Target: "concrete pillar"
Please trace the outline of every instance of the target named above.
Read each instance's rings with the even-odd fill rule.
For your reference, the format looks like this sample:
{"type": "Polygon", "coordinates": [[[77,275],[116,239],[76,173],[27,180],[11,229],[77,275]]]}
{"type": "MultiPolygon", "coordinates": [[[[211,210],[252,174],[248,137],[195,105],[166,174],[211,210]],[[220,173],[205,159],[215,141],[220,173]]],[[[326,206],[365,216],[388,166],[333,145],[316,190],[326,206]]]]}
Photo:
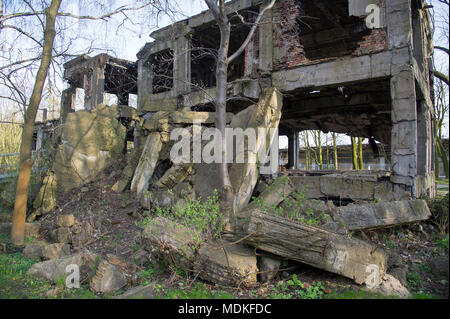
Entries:
{"type": "Polygon", "coordinates": [[[190,31],[187,29],[182,31],[182,35],[176,39],[176,44],[174,50],[174,86],[173,88],[177,95],[186,93],[190,92],[191,74],[191,60],[190,43],[189,39],[185,35],[190,31]]]}
{"type": "Polygon", "coordinates": [[[262,22],[259,28],[259,69],[264,73],[268,73],[272,71],[273,65],[273,23],[271,23],[273,19],[273,9],[269,9],[265,14],[261,22],[262,22]]]}
{"type": "Polygon", "coordinates": [[[292,130],[289,132],[288,139],[288,168],[292,168],[297,169],[298,165],[298,131],[296,130],[292,130]]]}
{"type": "Polygon", "coordinates": [[[90,72],[89,72],[84,75],[84,81],[83,85],[85,92],[85,107],[89,112],[99,104],[103,103],[104,93],[105,77],[104,70],[104,66],[93,66],[90,72]]]}
{"type": "Polygon", "coordinates": [[[411,68],[405,69],[391,78],[392,123],[391,140],[391,158],[392,172],[391,181],[396,184],[403,184],[409,189],[414,189],[414,181],[417,175],[418,170],[417,133],[417,113],[414,75],[411,68]]]}
{"type": "Polygon", "coordinates": [[[76,88],[71,86],[71,87],[62,91],[61,101],[60,114],[60,119],[61,123],[64,123],[67,117],[68,113],[75,112],[75,104],[76,92],[76,88]]]}
{"type": "Polygon", "coordinates": [[[153,91],[152,85],[153,81],[153,73],[149,63],[150,53],[149,55],[150,48],[143,56],[139,57],[138,64],[138,77],[137,81],[138,89],[137,106],[138,112],[142,112],[142,109],[149,99],[153,91]]]}

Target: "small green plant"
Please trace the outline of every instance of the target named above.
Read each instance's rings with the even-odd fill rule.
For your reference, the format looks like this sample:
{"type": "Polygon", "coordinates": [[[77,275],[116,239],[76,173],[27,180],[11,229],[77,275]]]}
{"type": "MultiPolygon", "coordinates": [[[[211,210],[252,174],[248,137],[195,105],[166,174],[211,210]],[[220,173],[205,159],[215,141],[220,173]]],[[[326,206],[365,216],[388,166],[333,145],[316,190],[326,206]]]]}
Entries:
{"type": "Polygon", "coordinates": [[[407,276],[407,283],[409,288],[414,290],[418,290],[422,285],[423,284],[422,280],[420,276],[421,275],[416,272],[409,272],[407,276]]]}
{"type": "Polygon", "coordinates": [[[423,262],[420,265],[420,267],[424,272],[429,273],[431,272],[431,268],[429,267],[427,263],[423,262]]]}
{"type": "Polygon", "coordinates": [[[324,287],[322,282],[314,282],[309,285],[304,284],[297,276],[298,275],[294,274],[291,279],[285,282],[278,283],[272,290],[271,294],[269,294],[269,298],[278,299],[290,299],[294,298],[305,299],[319,299],[323,298],[324,292],[323,293],[324,287]]]}
{"type": "Polygon", "coordinates": [[[437,247],[441,248],[442,250],[447,251],[449,250],[449,235],[447,235],[442,238],[435,241],[437,247]]]}
{"type": "Polygon", "coordinates": [[[169,208],[153,207],[149,212],[147,217],[143,220],[135,224],[140,227],[145,228],[158,216],[167,218],[187,227],[193,230],[195,234],[193,239],[197,242],[200,242],[204,236],[218,238],[222,232],[225,224],[221,214],[219,211],[219,200],[218,191],[215,189],[210,197],[209,195],[203,202],[201,199],[192,199],[185,196],[183,201],[180,201],[175,205],[169,208]]]}

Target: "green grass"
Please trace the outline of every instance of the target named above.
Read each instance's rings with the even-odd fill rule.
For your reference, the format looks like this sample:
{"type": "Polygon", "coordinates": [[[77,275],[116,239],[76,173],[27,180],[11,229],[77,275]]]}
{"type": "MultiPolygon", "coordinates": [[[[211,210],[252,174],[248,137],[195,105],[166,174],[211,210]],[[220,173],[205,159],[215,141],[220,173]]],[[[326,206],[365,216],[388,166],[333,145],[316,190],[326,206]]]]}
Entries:
{"type": "Polygon", "coordinates": [[[324,287],[321,281],[313,282],[310,286],[305,284],[294,274],[291,279],[277,284],[273,287],[271,292],[268,297],[272,299],[322,299],[324,295],[324,287]]]}
{"type": "Polygon", "coordinates": [[[0,299],[32,299],[55,298],[82,299],[87,299],[100,298],[96,294],[90,291],[87,286],[83,286],[78,289],[69,289],[65,288],[65,280],[58,282],[56,286],[46,281],[33,278],[26,273],[34,263],[39,261],[26,258],[24,258],[21,251],[22,247],[15,246],[11,243],[8,235],[0,232],[0,243],[6,244],[8,253],[0,253],[0,299]],[[50,289],[58,288],[60,292],[52,296],[45,295],[50,289]]]}
{"type": "Polygon", "coordinates": [[[394,296],[387,296],[377,293],[370,292],[362,289],[361,290],[357,290],[348,288],[345,289],[340,291],[334,291],[329,294],[326,295],[326,299],[396,299],[396,297],[394,296]]]}
{"type": "Polygon", "coordinates": [[[157,298],[168,299],[233,299],[234,297],[229,293],[225,291],[220,291],[212,290],[208,289],[206,285],[200,282],[199,281],[196,285],[188,288],[178,289],[173,289],[169,290],[161,295],[157,296],[157,298]]]}
{"type": "Polygon", "coordinates": [[[447,178],[438,178],[437,180],[436,178],[436,183],[439,184],[445,185],[449,185],[449,179],[447,178]]]}

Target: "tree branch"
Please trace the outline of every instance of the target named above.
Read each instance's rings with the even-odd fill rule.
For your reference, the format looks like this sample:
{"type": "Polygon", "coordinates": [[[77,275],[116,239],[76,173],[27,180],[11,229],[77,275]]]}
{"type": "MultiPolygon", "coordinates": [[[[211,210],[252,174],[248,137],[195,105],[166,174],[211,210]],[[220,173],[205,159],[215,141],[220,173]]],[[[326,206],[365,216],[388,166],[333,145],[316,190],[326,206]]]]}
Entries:
{"type": "Polygon", "coordinates": [[[259,23],[266,11],[272,8],[276,1],[277,0],[271,0],[271,1],[258,15],[249,33],[239,49],[233,54],[228,58],[228,63],[230,63],[242,53],[247,46],[251,40],[257,28],[259,23]]]}

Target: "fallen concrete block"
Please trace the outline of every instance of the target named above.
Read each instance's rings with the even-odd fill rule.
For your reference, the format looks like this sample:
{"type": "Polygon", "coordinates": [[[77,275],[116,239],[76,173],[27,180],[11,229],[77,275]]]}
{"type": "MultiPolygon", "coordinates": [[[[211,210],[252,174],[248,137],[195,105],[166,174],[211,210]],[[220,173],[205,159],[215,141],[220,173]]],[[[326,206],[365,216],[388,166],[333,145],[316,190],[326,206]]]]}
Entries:
{"type": "Polygon", "coordinates": [[[67,215],[60,215],[56,216],[56,225],[59,227],[70,227],[74,225],[75,223],[75,219],[73,215],[69,214],[67,215]]]}
{"type": "Polygon", "coordinates": [[[199,250],[194,263],[194,269],[202,279],[225,286],[251,286],[257,282],[257,272],[258,272],[256,255],[253,249],[240,244],[231,244],[225,241],[212,241],[203,244],[199,250]]]}
{"type": "Polygon", "coordinates": [[[243,234],[246,238],[245,243],[273,254],[297,261],[353,279],[358,284],[363,284],[370,273],[366,271],[371,264],[379,269],[380,276],[385,275],[387,257],[381,249],[369,243],[318,228],[295,222],[286,218],[255,209],[247,216],[248,222],[243,230],[243,234]]]}
{"type": "Polygon", "coordinates": [[[95,292],[108,293],[116,292],[127,284],[127,281],[125,277],[119,270],[115,265],[113,265],[106,261],[102,261],[99,265],[95,274],[90,282],[90,289],[95,292]]]}
{"type": "Polygon", "coordinates": [[[202,241],[201,237],[192,230],[178,223],[163,217],[157,217],[151,221],[150,221],[143,233],[143,238],[144,248],[151,253],[152,257],[159,259],[182,269],[189,271],[193,271],[193,263],[198,246],[200,245],[202,241]]]}
{"type": "Polygon", "coordinates": [[[85,280],[96,267],[97,261],[99,257],[95,254],[86,251],[74,255],[62,258],[45,261],[37,263],[31,266],[27,273],[33,277],[47,280],[56,283],[61,279],[66,279],[70,272],[66,272],[66,267],[70,265],[74,264],[78,266],[80,271],[80,281],[85,280]]]}
{"type": "Polygon", "coordinates": [[[432,216],[425,200],[415,199],[417,200],[409,200],[364,204],[350,204],[339,208],[337,213],[339,217],[345,224],[349,230],[359,230],[386,227],[387,226],[399,225],[426,220],[432,216]]]}
{"type": "Polygon", "coordinates": [[[148,134],[145,145],[138,164],[134,173],[134,176],[131,183],[131,191],[135,192],[139,194],[148,189],[150,179],[152,176],[158,161],[162,145],[160,134],[156,132],[148,134]]]}
{"type": "Polygon", "coordinates": [[[130,184],[137,166],[139,162],[143,149],[142,148],[138,148],[133,150],[129,158],[128,162],[126,166],[121,173],[119,180],[112,186],[112,190],[116,192],[123,192],[129,185],[130,184]]]}

